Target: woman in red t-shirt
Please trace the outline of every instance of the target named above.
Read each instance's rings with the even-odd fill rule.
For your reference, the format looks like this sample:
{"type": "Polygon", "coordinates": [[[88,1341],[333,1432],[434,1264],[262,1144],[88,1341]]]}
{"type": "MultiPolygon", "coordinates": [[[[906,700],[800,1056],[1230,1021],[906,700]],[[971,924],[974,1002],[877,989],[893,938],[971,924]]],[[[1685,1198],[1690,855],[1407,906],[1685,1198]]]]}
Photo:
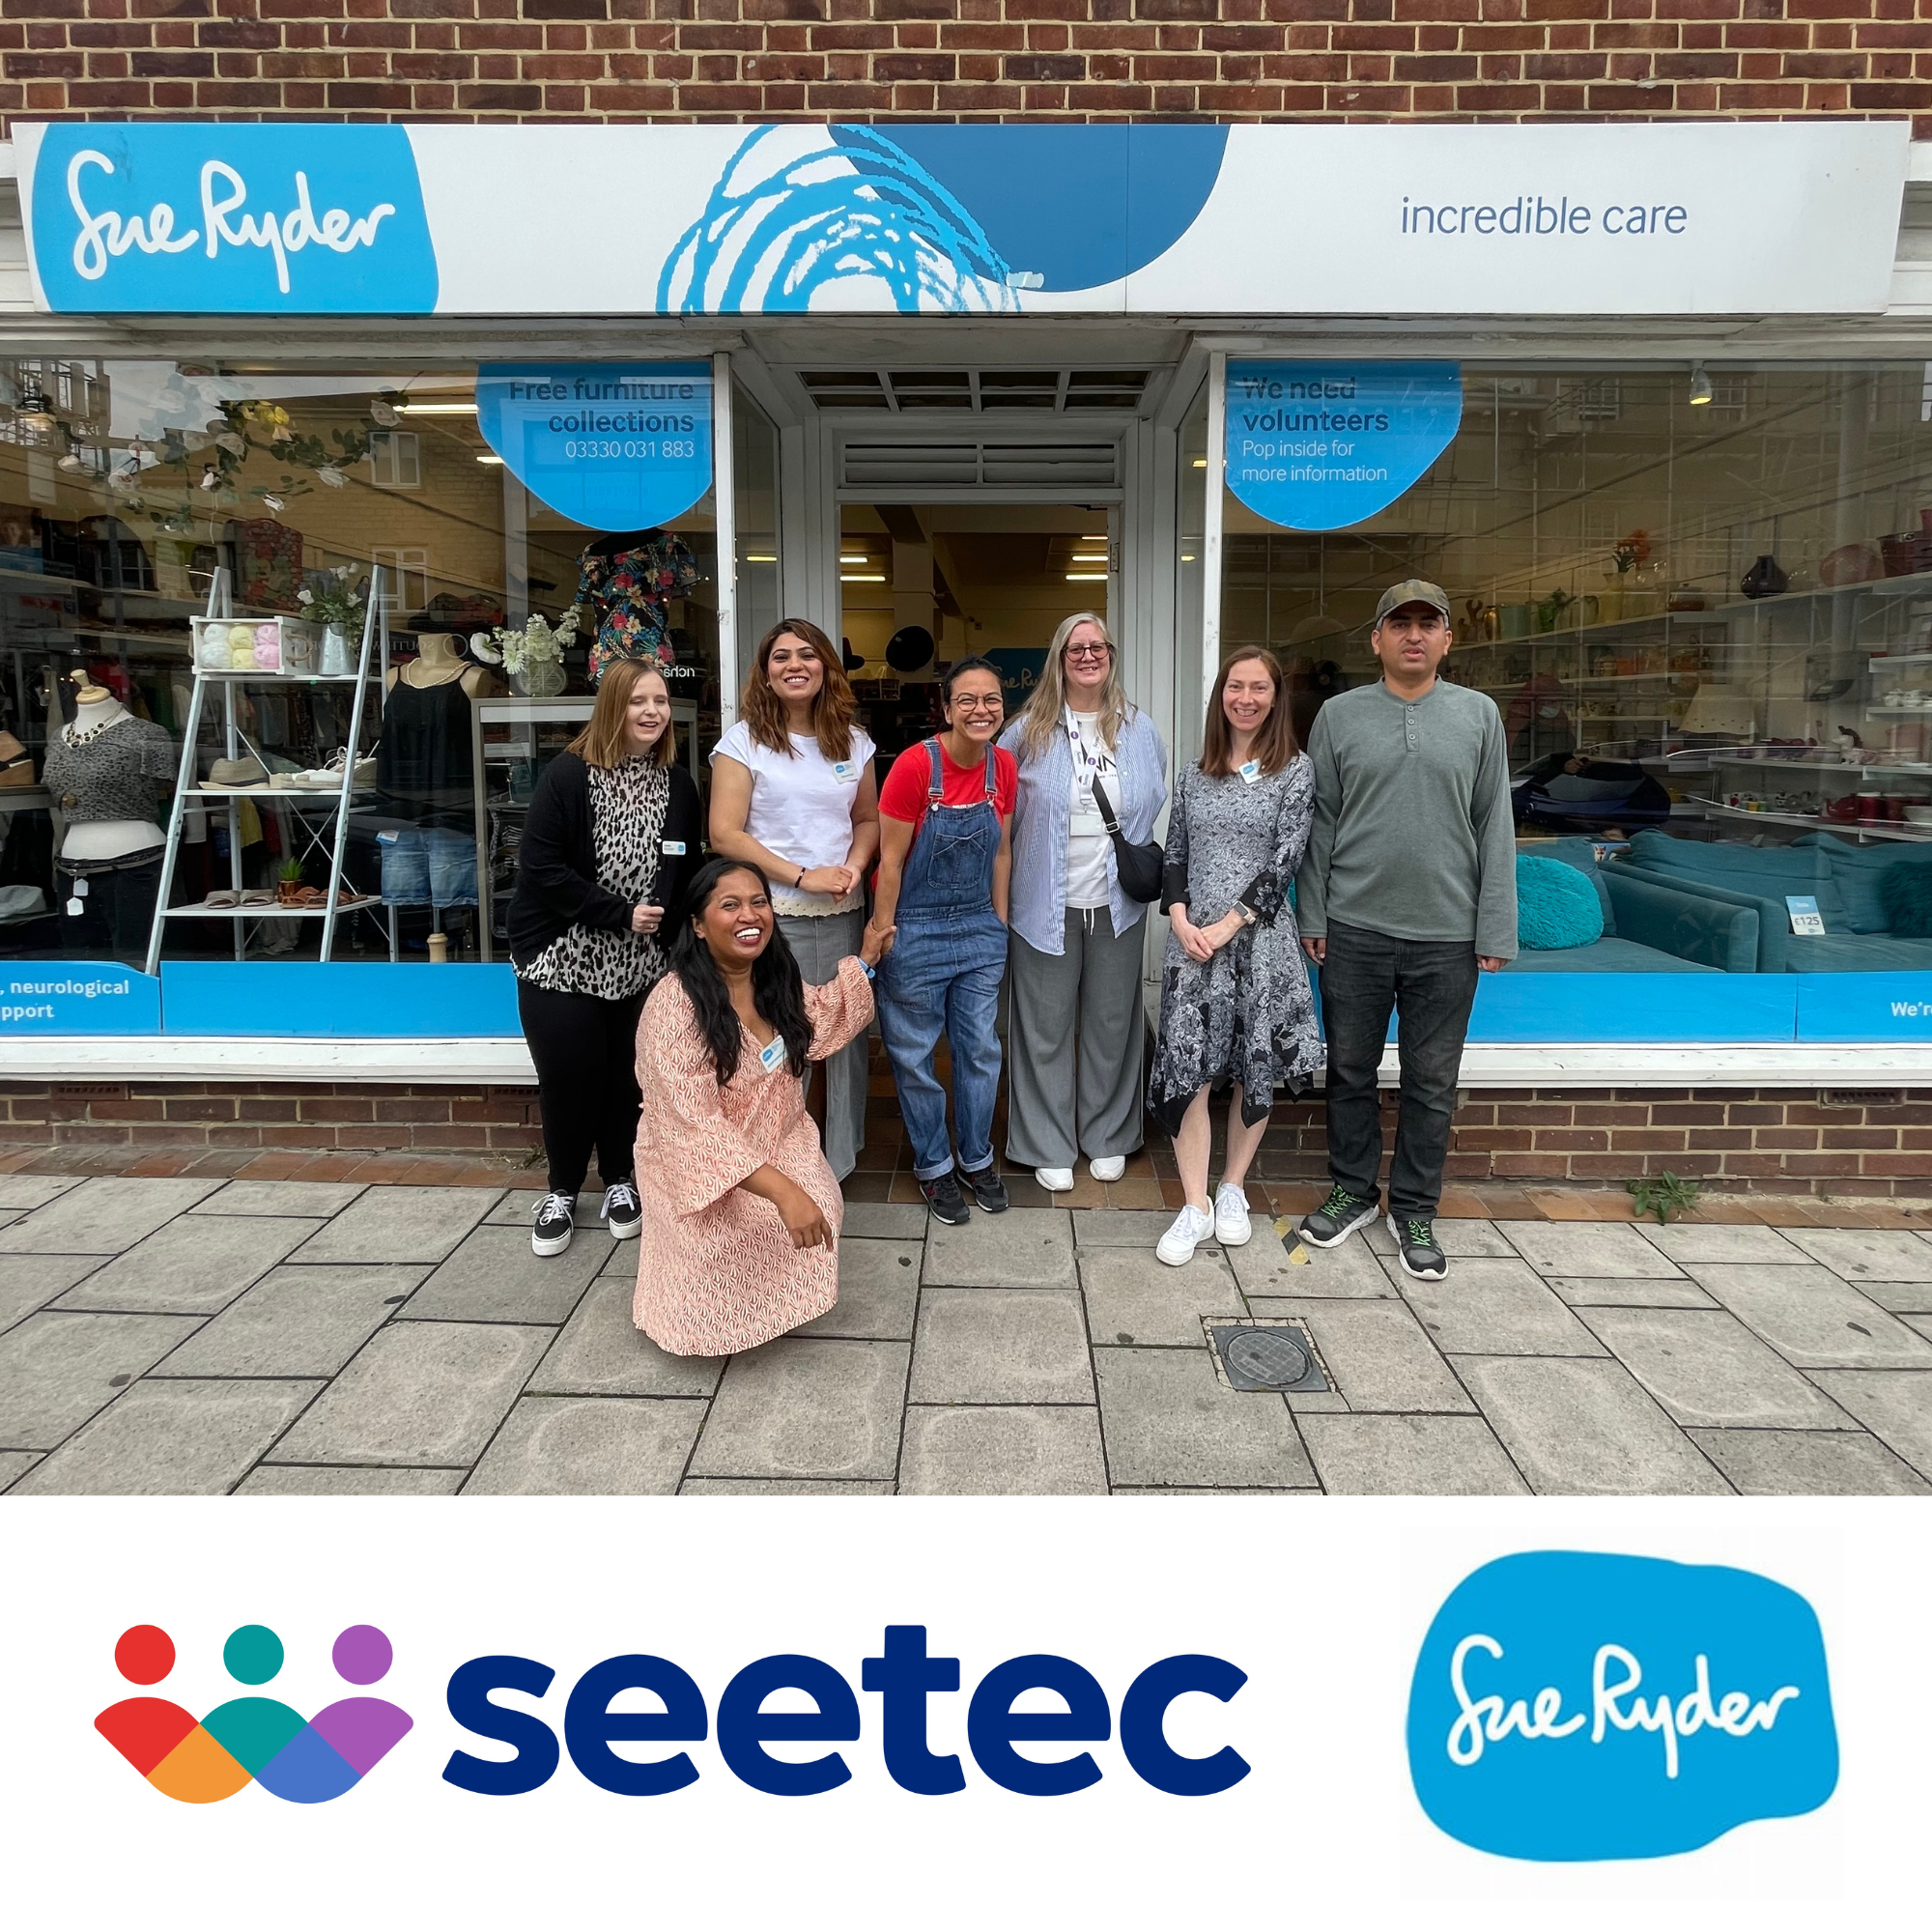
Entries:
{"type": "Polygon", "coordinates": [[[1010,1204],[993,1164],[991,1133],[1002,1059],[994,1018],[1006,962],[1011,819],[1018,784],[1014,755],[993,746],[1005,721],[1001,675],[985,658],[973,656],[951,668],[943,681],[948,730],[899,754],[880,790],[881,855],[871,924],[897,932],[880,966],[876,990],[879,1019],[915,1160],[915,1173],[932,1214],[954,1225],[971,1219],[960,1179],[984,1211],[1001,1212],[1010,1204]],[[943,1032],[951,1044],[958,1173],[947,1128],[947,1094],[933,1071],[933,1051],[943,1032]]]}

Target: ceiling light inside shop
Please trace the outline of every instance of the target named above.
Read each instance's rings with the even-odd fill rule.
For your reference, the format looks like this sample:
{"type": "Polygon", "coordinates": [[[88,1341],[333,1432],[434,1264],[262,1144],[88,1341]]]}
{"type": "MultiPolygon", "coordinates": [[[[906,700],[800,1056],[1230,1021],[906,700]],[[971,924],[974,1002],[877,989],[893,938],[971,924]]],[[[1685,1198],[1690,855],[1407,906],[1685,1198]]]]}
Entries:
{"type": "Polygon", "coordinates": [[[753,563],[775,563],[778,559],[775,554],[747,554],[745,561],[753,563]]]}
{"type": "Polygon", "coordinates": [[[1198,469],[1206,469],[1208,460],[1204,457],[1193,459],[1192,467],[1198,469]]]}
{"type": "Polygon", "coordinates": [[[463,402],[447,401],[409,401],[396,406],[401,413],[412,415],[473,415],[478,412],[475,401],[463,402]]]}
{"type": "Polygon", "coordinates": [[[1713,399],[1713,386],[1701,361],[1692,364],[1689,399],[1690,405],[1695,407],[1709,405],[1713,399]]]}
{"type": "Polygon", "coordinates": [[[839,560],[840,566],[864,566],[871,560],[868,556],[861,554],[841,554],[839,560]]]}
{"type": "Polygon", "coordinates": [[[877,574],[841,575],[840,583],[883,583],[886,580],[883,573],[877,574]]]}
{"type": "Polygon", "coordinates": [[[493,454],[478,454],[475,459],[478,464],[501,467],[505,461],[501,456],[493,454]]]}
{"type": "Polygon", "coordinates": [[[1096,572],[1070,572],[1066,574],[1065,582],[1105,582],[1107,573],[1103,571],[1096,572]]]}

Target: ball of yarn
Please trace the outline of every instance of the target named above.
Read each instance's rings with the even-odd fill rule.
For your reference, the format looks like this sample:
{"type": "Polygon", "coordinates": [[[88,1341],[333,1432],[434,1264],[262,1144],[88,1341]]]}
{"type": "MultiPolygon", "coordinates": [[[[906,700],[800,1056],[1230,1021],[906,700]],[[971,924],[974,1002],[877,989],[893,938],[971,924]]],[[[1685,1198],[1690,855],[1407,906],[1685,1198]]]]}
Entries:
{"type": "Polygon", "coordinates": [[[279,645],[279,627],[274,621],[268,621],[256,626],[254,632],[254,640],[257,645],[279,645]]]}
{"type": "Polygon", "coordinates": [[[238,623],[231,626],[229,633],[229,642],[232,649],[246,646],[251,649],[255,639],[255,626],[238,623]]]}

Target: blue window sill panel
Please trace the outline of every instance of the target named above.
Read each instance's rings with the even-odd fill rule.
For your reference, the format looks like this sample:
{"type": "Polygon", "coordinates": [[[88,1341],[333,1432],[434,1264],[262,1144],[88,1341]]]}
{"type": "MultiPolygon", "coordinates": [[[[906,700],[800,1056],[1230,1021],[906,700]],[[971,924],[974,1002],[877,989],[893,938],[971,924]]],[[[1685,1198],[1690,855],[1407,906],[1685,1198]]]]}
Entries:
{"type": "Polygon", "coordinates": [[[161,973],[162,1031],[179,1035],[375,1039],[497,1037],[521,1036],[514,975],[507,964],[262,962],[257,964],[230,962],[163,962],[161,973]]]}

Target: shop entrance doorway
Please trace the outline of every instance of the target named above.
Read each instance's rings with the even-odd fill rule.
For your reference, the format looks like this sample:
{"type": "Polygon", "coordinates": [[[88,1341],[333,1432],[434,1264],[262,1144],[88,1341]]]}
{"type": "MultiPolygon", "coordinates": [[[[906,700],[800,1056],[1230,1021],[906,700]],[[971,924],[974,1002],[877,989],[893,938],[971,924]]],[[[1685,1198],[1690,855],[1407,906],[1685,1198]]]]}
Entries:
{"type": "Polygon", "coordinates": [[[1111,618],[1111,591],[1117,564],[1112,512],[1106,505],[920,503],[846,502],[841,505],[838,554],[842,641],[863,719],[885,761],[940,726],[938,668],[968,656],[984,655],[1001,668],[1009,718],[1023,706],[1036,684],[1055,630],[1065,617],[1089,610],[1111,618]]]}

